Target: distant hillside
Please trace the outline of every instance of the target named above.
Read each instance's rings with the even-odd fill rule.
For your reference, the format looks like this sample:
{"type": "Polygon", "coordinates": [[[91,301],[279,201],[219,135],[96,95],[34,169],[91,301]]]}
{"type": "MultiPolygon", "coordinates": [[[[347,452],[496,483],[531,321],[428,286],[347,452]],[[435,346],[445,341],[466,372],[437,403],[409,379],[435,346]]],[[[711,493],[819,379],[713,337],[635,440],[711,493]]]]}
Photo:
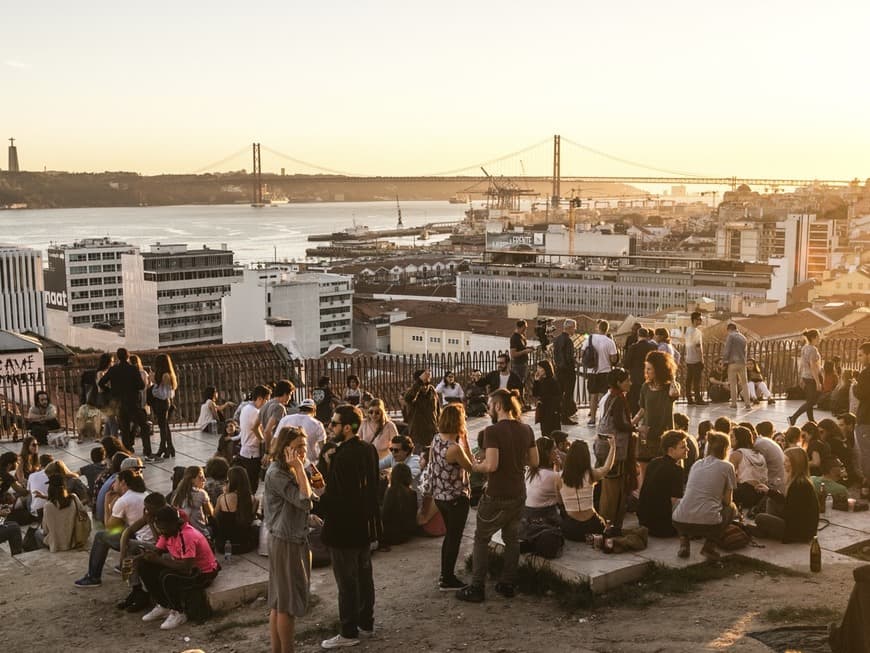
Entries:
{"type": "MultiPolygon", "coordinates": [[[[159,205],[248,203],[251,199],[252,183],[250,176],[242,172],[225,174],[144,176],[127,172],[81,173],[48,172],[42,173],[24,172],[16,173],[0,172],[0,205],[26,203],[29,208],[60,208],[159,205]]],[[[485,178],[471,177],[451,181],[437,178],[398,178],[382,177],[361,179],[336,176],[290,176],[264,175],[263,180],[267,193],[275,197],[286,197],[295,202],[322,201],[362,201],[393,200],[397,195],[403,200],[446,200],[456,195],[481,200],[489,182],[485,178]]],[[[576,193],[583,198],[627,196],[639,196],[643,192],[625,184],[586,184],[576,193]]],[[[550,181],[520,182],[520,185],[544,197],[551,193],[550,181]]]]}

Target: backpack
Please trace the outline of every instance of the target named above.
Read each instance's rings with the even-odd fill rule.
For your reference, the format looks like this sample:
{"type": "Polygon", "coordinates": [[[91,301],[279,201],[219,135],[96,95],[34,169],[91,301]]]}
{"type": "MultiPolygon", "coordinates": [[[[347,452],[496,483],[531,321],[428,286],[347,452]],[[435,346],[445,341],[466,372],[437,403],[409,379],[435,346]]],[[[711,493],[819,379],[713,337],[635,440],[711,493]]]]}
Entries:
{"type": "Polygon", "coordinates": [[[581,363],[582,367],[588,370],[592,370],[597,371],[598,365],[598,353],[596,349],[593,345],[593,340],[594,335],[590,334],[586,347],[582,350],[581,363]]]}

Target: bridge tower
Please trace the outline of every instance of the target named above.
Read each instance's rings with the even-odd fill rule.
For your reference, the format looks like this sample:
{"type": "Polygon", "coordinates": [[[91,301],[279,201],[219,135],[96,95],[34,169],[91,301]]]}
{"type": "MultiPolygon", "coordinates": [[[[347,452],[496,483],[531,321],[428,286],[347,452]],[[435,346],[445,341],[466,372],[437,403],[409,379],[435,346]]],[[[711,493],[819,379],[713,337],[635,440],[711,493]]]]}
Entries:
{"type": "Polygon", "coordinates": [[[553,167],[552,190],[551,204],[554,208],[558,207],[560,200],[561,163],[560,162],[560,135],[554,135],[553,150],[553,167]]]}
{"type": "Polygon", "coordinates": [[[10,144],[8,148],[8,172],[19,172],[19,164],[17,151],[17,147],[14,146],[14,138],[9,138],[10,144]]]}
{"type": "Polygon", "coordinates": [[[251,206],[258,208],[264,206],[263,198],[262,175],[261,168],[260,143],[252,143],[253,165],[253,176],[252,201],[251,206]]]}

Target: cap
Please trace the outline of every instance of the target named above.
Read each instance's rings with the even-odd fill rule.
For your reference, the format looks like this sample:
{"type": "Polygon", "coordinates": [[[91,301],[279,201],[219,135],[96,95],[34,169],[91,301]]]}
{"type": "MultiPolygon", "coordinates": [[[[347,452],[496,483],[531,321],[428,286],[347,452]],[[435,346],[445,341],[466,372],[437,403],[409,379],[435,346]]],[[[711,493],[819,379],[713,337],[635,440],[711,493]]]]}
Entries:
{"type": "Polygon", "coordinates": [[[315,402],[311,399],[310,398],[306,398],[300,403],[299,407],[301,408],[305,407],[306,408],[315,408],[316,406],[315,402]]]}
{"type": "Polygon", "coordinates": [[[137,457],[128,457],[121,462],[120,469],[121,471],[129,469],[144,469],[144,465],[141,459],[137,457]]]}

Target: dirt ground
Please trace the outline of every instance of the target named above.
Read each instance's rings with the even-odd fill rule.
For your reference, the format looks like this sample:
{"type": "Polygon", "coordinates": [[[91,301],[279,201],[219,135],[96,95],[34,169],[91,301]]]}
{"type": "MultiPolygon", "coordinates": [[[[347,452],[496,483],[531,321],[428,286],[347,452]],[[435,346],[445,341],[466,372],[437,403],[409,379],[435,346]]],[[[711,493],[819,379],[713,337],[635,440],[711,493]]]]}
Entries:
{"type": "MultiPolygon", "coordinates": [[[[417,540],[374,557],[374,574],[376,589],[376,637],[354,649],[362,651],[465,651],[492,652],[587,651],[631,653],[717,651],[758,652],[771,650],[745,633],[787,625],[784,621],[765,622],[763,616],[768,608],[828,608],[842,613],[852,586],[851,567],[828,565],[821,573],[799,577],[778,576],[752,572],[705,583],[688,595],[665,595],[646,608],[613,607],[567,613],[554,598],[520,595],[509,601],[495,594],[490,583],[487,602],[477,605],[458,602],[450,593],[440,593],[436,586],[440,540],[417,540]]],[[[264,598],[216,617],[204,625],[186,625],[169,632],[113,608],[127,590],[108,564],[102,588],[86,590],[74,588],[71,582],[80,575],[81,558],[67,562],[62,554],[55,554],[58,563],[31,568],[27,574],[4,565],[0,577],[0,612],[3,616],[2,639],[6,650],[81,651],[178,652],[197,647],[207,652],[269,652],[268,613],[264,598]]],[[[330,568],[315,570],[312,579],[313,607],[305,618],[298,620],[297,651],[320,651],[319,641],[337,632],[337,599],[330,568]]]]}

